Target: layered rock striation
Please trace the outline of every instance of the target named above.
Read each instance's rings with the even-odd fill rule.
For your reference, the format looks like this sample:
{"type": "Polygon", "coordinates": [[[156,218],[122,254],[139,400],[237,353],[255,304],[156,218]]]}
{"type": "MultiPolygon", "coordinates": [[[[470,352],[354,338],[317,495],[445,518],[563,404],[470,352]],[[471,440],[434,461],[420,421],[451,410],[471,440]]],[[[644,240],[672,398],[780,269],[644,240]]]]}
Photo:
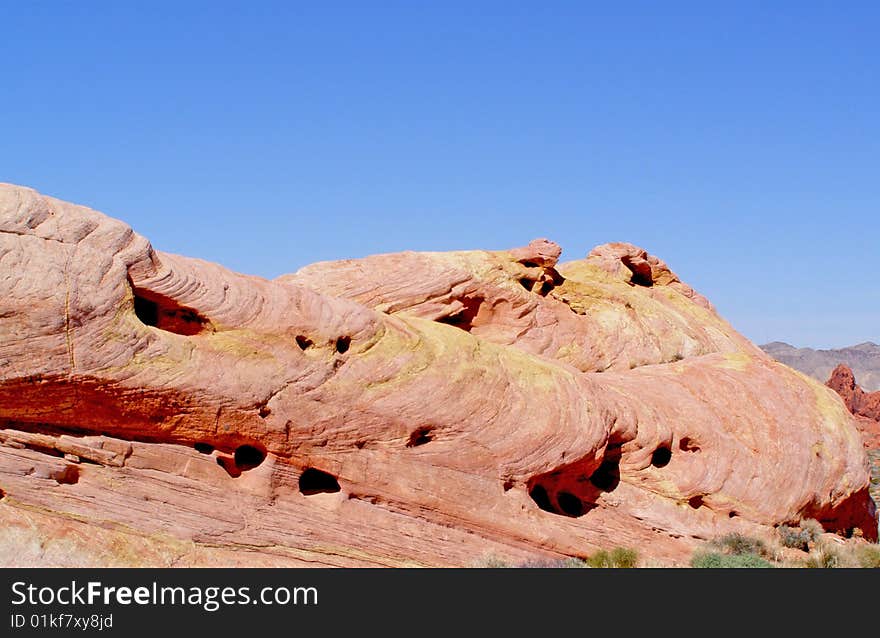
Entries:
{"type": "Polygon", "coordinates": [[[605,244],[583,259],[559,264],[560,247],[544,239],[510,251],[404,253],[316,264],[272,281],[236,273],[215,264],[159,251],[119,220],[21,188],[2,184],[0,198],[0,563],[38,565],[466,565],[489,553],[516,561],[539,557],[582,556],[616,545],[634,546],[663,565],[684,561],[696,542],[731,530],[765,535],[776,525],[817,517],[828,530],[877,538],[876,510],[869,496],[867,460],[853,418],[834,391],[772,360],[735,331],[660,259],[630,244],[605,244]]]}

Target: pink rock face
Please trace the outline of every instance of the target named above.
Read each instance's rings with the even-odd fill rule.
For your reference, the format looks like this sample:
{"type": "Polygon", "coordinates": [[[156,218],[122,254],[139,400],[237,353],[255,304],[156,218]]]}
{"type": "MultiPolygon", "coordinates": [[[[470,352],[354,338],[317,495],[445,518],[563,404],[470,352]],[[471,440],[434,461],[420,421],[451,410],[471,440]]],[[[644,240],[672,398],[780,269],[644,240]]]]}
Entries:
{"type": "Polygon", "coordinates": [[[852,370],[841,363],[832,373],[826,385],[837,392],[841,397],[849,410],[855,415],[867,447],[874,449],[880,449],[880,391],[867,393],[857,384],[852,370]]]}
{"type": "Polygon", "coordinates": [[[587,259],[558,265],[560,247],[544,239],[512,251],[398,254],[316,264],[274,281],[241,275],[204,261],[162,253],[118,220],[14,186],[0,185],[0,500],[0,563],[42,565],[468,565],[490,553],[516,562],[541,556],[585,556],[600,548],[629,545],[662,565],[685,561],[698,541],[730,530],[766,535],[775,524],[817,517],[830,531],[859,529],[876,539],[877,526],[864,453],[852,418],[834,392],[769,359],[735,331],[658,259],[626,243],[598,247],[587,259]]]}

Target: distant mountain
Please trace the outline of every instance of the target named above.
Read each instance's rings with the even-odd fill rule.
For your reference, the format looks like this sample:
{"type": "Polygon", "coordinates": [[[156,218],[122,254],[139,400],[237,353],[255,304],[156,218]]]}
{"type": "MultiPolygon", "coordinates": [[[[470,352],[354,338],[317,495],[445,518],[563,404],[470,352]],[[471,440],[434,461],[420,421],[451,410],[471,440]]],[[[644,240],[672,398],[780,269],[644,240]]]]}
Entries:
{"type": "Polygon", "coordinates": [[[823,382],[827,382],[833,370],[840,364],[844,364],[852,370],[859,385],[866,391],[870,392],[880,390],[880,345],[871,342],[867,342],[846,348],[826,350],[819,350],[808,348],[797,348],[783,342],[772,342],[759,347],[777,360],[823,382]]]}

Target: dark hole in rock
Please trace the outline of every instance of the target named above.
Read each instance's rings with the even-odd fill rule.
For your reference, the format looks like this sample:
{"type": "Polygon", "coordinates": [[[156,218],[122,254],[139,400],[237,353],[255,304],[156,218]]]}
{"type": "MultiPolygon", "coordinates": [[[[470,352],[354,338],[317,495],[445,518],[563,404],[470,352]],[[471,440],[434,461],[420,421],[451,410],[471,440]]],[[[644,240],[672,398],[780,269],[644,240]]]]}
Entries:
{"type": "Polygon", "coordinates": [[[653,286],[653,276],[650,264],[645,261],[633,262],[628,256],[624,256],[621,261],[632,273],[630,280],[631,284],[647,287],[653,286]]]}
{"type": "Polygon", "coordinates": [[[340,491],[340,486],[336,478],[332,475],[326,472],[313,468],[308,468],[304,470],[299,479],[299,491],[304,495],[313,495],[321,493],[335,493],[340,491]]]}
{"type": "Polygon", "coordinates": [[[413,431],[410,435],[405,447],[411,447],[420,446],[428,443],[433,440],[432,427],[430,426],[421,426],[413,431]]]}
{"type": "Polygon", "coordinates": [[[313,345],[313,341],[307,337],[303,335],[299,335],[295,337],[295,340],[300,349],[304,351],[313,345]]]}
{"type": "Polygon", "coordinates": [[[6,492],[2,489],[0,489],[0,500],[1,500],[6,497],[6,492]]]}
{"type": "Polygon", "coordinates": [[[646,276],[638,272],[634,271],[631,280],[632,283],[641,286],[646,287],[650,287],[653,285],[653,281],[650,276],[646,276]]]}
{"type": "Polygon", "coordinates": [[[336,341],[335,347],[337,352],[341,354],[347,352],[349,349],[351,341],[351,337],[345,336],[340,336],[336,341]]]}
{"type": "Polygon", "coordinates": [[[508,479],[504,481],[503,486],[504,491],[506,492],[513,488],[514,484],[513,480],[508,479]]]}
{"type": "Polygon", "coordinates": [[[546,274],[550,276],[553,285],[556,286],[562,285],[565,281],[565,278],[554,268],[549,268],[545,270],[546,274]]]}
{"type": "Polygon", "coordinates": [[[621,455],[621,448],[620,444],[609,444],[603,461],[599,468],[593,472],[589,479],[593,486],[602,491],[607,492],[611,492],[618,486],[620,479],[620,473],[619,466],[621,455]]]}
{"type": "Polygon", "coordinates": [[[688,437],[683,437],[679,443],[679,448],[683,451],[695,452],[700,451],[700,447],[691,439],[688,437]]]}
{"type": "Polygon", "coordinates": [[[242,471],[250,470],[260,465],[264,460],[266,456],[266,452],[253,446],[245,444],[238,447],[234,453],[234,461],[237,468],[242,471]]]}
{"type": "Polygon", "coordinates": [[[583,503],[580,498],[568,492],[562,491],[557,494],[557,501],[562,512],[571,517],[577,517],[582,515],[584,511],[583,503]]]}
{"type": "Polygon", "coordinates": [[[134,311],[139,320],[146,325],[155,327],[157,325],[159,312],[157,303],[136,295],[134,296],[134,311]]]}
{"type": "Polygon", "coordinates": [[[202,333],[210,328],[210,323],[198,314],[195,310],[181,306],[172,300],[153,293],[150,297],[136,290],[134,290],[134,311],[139,320],[146,325],[184,336],[190,336],[202,333]]]}
{"type": "Polygon", "coordinates": [[[530,490],[529,495],[539,508],[545,511],[555,513],[555,509],[552,504],[546,490],[541,484],[536,485],[530,490]]]}
{"type": "Polygon", "coordinates": [[[591,475],[590,480],[595,487],[603,491],[608,492],[613,491],[619,483],[619,464],[616,462],[605,460],[599,468],[591,475]]]}
{"type": "Polygon", "coordinates": [[[654,466],[660,468],[665,467],[671,461],[671,451],[668,447],[662,446],[656,449],[652,454],[651,463],[654,466]]]}
{"type": "Polygon", "coordinates": [[[193,447],[197,452],[204,454],[210,454],[215,450],[212,444],[201,442],[196,442],[193,447]]]}
{"type": "Polygon", "coordinates": [[[734,518],[738,516],[738,512],[734,511],[732,511],[728,513],[729,518],[734,518]]]}
{"type": "Polygon", "coordinates": [[[699,509],[704,504],[702,496],[698,495],[697,496],[691,497],[688,502],[691,508],[695,509],[699,509]]]}
{"type": "Polygon", "coordinates": [[[531,293],[535,284],[535,280],[527,278],[520,278],[519,281],[520,285],[525,289],[531,293]]]}
{"type": "Polygon", "coordinates": [[[462,310],[452,315],[437,319],[437,322],[457,327],[468,332],[472,331],[474,318],[479,314],[480,307],[484,300],[482,297],[465,297],[458,300],[464,306],[462,310]]]}
{"type": "Polygon", "coordinates": [[[66,465],[65,467],[55,472],[50,476],[59,484],[74,484],[78,483],[80,471],[78,467],[74,465],[66,465]]]}
{"type": "Polygon", "coordinates": [[[362,449],[365,447],[366,443],[366,442],[361,440],[355,442],[355,445],[357,449],[362,449]]]}
{"type": "Polygon", "coordinates": [[[267,418],[271,413],[271,408],[268,408],[270,407],[264,405],[264,406],[260,407],[259,411],[258,413],[261,418],[267,418]]]}
{"type": "Polygon", "coordinates": [[[688,437],[681,438],[679,445],[680,449],[684,451],[697,452],[701,450],[700,446],[697,442],[692,439],[688,437]]]}
{"type": "Polygon", "coordinates": [[[538,292],[538,294],[542,296],[546,296],[554,287],[553,283],[545,281],[538,292]]]}
{"type": "Polygon", "coordinates": [[[527,260],[519,262],[523,266],[527,268],[537,268],[541,267],[540,264],[534,262],[532,261],[527,260]]]}

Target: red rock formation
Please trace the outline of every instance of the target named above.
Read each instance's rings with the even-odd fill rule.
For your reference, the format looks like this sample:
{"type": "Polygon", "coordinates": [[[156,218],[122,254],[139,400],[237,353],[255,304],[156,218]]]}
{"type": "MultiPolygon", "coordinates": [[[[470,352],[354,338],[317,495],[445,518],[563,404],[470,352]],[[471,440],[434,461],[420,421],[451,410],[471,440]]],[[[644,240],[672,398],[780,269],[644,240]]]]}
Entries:
{"type": "Polygon", "coordinates": [[[0,564],[74,565],[467,565],[488,552],[515,560],[591,553],[600,548],[626,544],[663,563],[682,561],[699,540],[732,530],[763,535],[779,523],[818,517],[829,530],[859,529],[876,539],[877,525],[860,438],[844,404],[828,389],[771,360],[735,331],[657,258],[624,243],[597,248],[587,259],[558,265],[559,247],[545,239],[513,251],[401,254],[319,264],[273,281],[241,275],[207,262],[160,252],[121,222],[22,188],[0,185],[0,499],[0,564]]]}
{"type": "Polygon", "coordinates": [[[864,437],[866,446],[875,449],[880,449],[880,391],[867,393],[857,384],[852,370],[845,365],[841,364],[834,369],[826,385],[837,392],[843,399],[847,407],[856,417],[861,431],[864,437]]]}

